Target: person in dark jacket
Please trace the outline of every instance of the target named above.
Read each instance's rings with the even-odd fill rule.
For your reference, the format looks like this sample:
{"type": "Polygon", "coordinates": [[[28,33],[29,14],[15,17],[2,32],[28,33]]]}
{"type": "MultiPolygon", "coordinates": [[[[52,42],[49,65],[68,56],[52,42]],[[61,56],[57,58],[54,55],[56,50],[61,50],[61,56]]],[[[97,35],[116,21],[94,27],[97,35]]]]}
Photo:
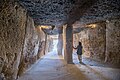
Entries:
{"type": "Polygon", "coordinates": [[[82,62],[82,43],[80,41],[79,44],[76,48],[74,47],[72,48],[77,49],[77,53],[79,61],[82,62]]]}

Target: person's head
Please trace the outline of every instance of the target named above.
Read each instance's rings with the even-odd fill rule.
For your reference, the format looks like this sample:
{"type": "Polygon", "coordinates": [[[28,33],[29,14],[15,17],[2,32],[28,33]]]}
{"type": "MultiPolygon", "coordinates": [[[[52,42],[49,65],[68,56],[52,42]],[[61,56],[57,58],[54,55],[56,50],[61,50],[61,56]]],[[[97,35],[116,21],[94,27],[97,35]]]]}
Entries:
{"type": "Polygon", "coordinates": [[[80,45],[82,45],[80,41],[79,44],[80,45]]]}

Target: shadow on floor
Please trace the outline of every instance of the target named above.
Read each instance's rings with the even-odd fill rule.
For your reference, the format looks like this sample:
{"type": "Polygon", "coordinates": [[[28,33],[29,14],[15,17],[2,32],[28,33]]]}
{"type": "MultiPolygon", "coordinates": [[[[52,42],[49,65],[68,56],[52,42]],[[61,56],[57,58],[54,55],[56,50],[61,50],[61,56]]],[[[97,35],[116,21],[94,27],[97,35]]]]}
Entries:
{"type": "Polygon", "coordinates": [[[97,75],[101,76],[102,80],[113,80],[111,79],[106,77],[101,73],[96,70],[90,66],[85,64],[85,63],[82,62],[79,64],[83,65],[96,75],[97,75]]]}
{"type": "MultiPolygon", "coordinates": [[[[104,63],[104,62],[97,61],[91,58],[85,57],[83,56],[82,62],[84,62],[82,63],[83,65],[89,65],[89,66],[98,66],[98,67],[115,68],[115,69],[120,69],[120,64],[109,64],[109,63],[104,63]],[[84,63],[84,64],[83,63],[84,63]]],[[[73,53],[73,60],[76,64],[80,64],[78,63],[77,54],[76,53],[73,53]],[[76,62],[77,62],[77,63],[76,62]]]]}
{"type": "Polygon", "coordinates": [[[83,61],[85,65],[93,66],[104,67],[109,68],[113,68],[120,69],[120,65],[118,64],[111,64],[98,61],[96,61],[90,58],[85,58],[84,56],[83,61]]]}

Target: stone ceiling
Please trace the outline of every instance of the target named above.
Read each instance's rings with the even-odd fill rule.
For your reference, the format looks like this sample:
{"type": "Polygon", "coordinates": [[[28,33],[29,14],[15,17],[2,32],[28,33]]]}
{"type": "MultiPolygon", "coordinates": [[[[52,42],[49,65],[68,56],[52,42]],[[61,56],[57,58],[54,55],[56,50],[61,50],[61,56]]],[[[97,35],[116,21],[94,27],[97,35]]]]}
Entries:
{"type": "Polygon", "coordinates": [[[29,15],[34,19],[35,23],[35,24],[40,25],[51,25],[60,26],[66,23],[70,22],[70,23],[75,21],[76,20],[80,18],[81,14],[85,12],[89,6],[90,6],[96,1],[94,0],[19,0],[20,4],[26,8],[28,12],[29,15]]]}
{"type": "Polygon", "coordinates": [[[102,21],[107,21],[105,20],[120,18],[120,0],[98,0],[97,2],[88,9],[80,19],[79,21],[85,23],[92,23],[102,21]]]}
{"type": "MultiPolygon", "coordinates": [[[[83,24],[96,22],[101,21],[105,21],[112,18],[120,18],[120,0],[19,0],[19,3],[24,7],[27,9],[29,15],[33,18],[36,25],[50,25],[60,27],[67,23],[72,24],[77,21],[79,21],[79,24],[83,24]]],[[[61,31],[57,29],[54,29],[54,32],[52,29],[52,32],[48,30],[44,30],[50,34],[57,34],[57,32],[60,32],[61,34],[61,31]]],[[[77,30],[73,29],[78,32],[78,28],[76,28],[77,30]]]]}

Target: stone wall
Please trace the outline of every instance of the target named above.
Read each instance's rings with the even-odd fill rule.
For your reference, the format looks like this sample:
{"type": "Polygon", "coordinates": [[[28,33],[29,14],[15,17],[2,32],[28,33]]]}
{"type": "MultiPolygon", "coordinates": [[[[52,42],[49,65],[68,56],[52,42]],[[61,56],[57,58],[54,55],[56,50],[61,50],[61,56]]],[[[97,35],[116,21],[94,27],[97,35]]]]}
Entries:
{"type": "MultiPolygon", "coordinates": [[[[80,37],[79,39],[79,34],[77,33],[78,34],[73,34],[73,46],[76,48],[78,44],[80,37]]],[[[76,53],[78,51],[75,49],[73,49],[73,53],[76,53]]]]}
{"type": "Polygon", "coordinates": [[[50,52],[52,51],[54,46],[53,43],[53,39],[49,34],[47,42],[48,48],[47,47],[49,53],[50,52]]]}
{"type": "Polygon", "coordinates": [[[120,62],[120,19],[116,19],[112,20],[107,21],[106,25],[107,23],[106,28],[106,60],[104,61],[113,63],[117,64],[115,63],[119,64],[120,62]]]}
{"type": "Polygon", "coordinates": [[[45,54],[46,54],[52,51],[54,46],[53,43],[53,37],[52,39],[51,35],[47,35],[46,37],[46,41],[44,49],[45,49],[45,54]]]}
{"type": "Polygon", "coordinates": [[[39,41],[40,39],[39,44],[39,48],[37,56],[39,59],[40,57],[46,55],[44,54],[45,50],[45,34],[40,27],[41,26],[37,26],[36,28],[39,35],[38,34],[39,38],[39,41]]]}
{"type": "MultiPolygon", "coordinates": [[[[75,47],[77,47],[79,41],[82,42],[83,50],[83,55],[87,56],[85,57],[90,57],[90,52],[89,47],[90,47],[89,43],[89,39],[88,34],[89,36],[88,31],[89,30],[84,30],[86,31],[81,31],[81,32],[73,35],[73,42],[74,40],[73,45],[75,47]]],[[[75,48],[74,50],[73,48],[74,52],[76,52],[75,48]]]]}
{"type": "Polygon", "coordinates": [[[106,45],[105,47],[106,43],[106,28],[105,23],[94,23],[96,24],[92,24],[88,25],[89,28],[85,30],[80,32],[80,33],[74,35],[75,40],[74,38],[75,46],[78,45],[78,41],[81,41],[83,46],[83,55],[87,56],[85,57],[90,57],[96,60],[104,61],[105,57],[105,53],[106,45]]]}
{"type": "Polygon", "coordinates": [[[96,23],[87,25],[89,28],[85,30],[80,32],[80,33],[76,34],[75,33],[73,38],[74,42],[74,46],[78,45],[78,43],[76,42],[81,41],[83,46],[84,51],[83,52],[85,56],[90,57],[94,59],[99,61],[103,61],[108,62],[114,64],[119,64],[120,62],[120,30],[119,32],[120,28],[120,20],[118,19],[114,19],[112,20],[108,20],[105,22],[96,23]]]}
{"type": "Polygon", "coordinates": [[[18,76],[19,76],[27,69],[25,68],[29,68],[31,65],[32,64],[37,60],[37,58],[39,47],[40,42],[38,34],[35,28],[34,23],[32,18],[28,16],[27,18],[26,29],[25,39],[24,44],[23,53],[21,57],[21,63],[20,61],[18,76]]]}
{"type": "Polygon", "coordinates": [[[28,68],[39,58],[37,53],[41,51],[41,46],[45,46],[41,44],[43,43],[42,42],[40,36],[34,25],[34,23],[31,17],[29,17],[26,10],[18,4],[13,2],[8,2],[10,3],[5,3],[5,5],[3,5],[2,10],[0,12],[0,51],[1,49],[0,56],[0,77],[3,77],[7,79],[5,80],[14,80],[19,76],[28,68]]]}
{"type": "Polygon", "coordinates": [[[58,37],[57,49],[58,55],[62,55],[63,43],[63,34],[59,34],[58,37]]]}
{"type": "Polygon", "coordinates": [[[0,13],[0,52],[1,50],[0,55],[0,57],[3,62],[2,63],[0,66],[2,65],[0,73],[4,73],[3,74],[7,80],[12,80],[16,78],[18,71],[18,69],[19,65],[22,52],[23,45],[24,41],[25,32],[26,18],[27,20],[26,16],[26,12],[25,9],[24,9],[18,5],[14,3],[9,3],[11,4],[6,4],[8,5],[4,7],[0,13]]]}
{"type": "Polygon", "coordinates": [[[88,48],[90,53],[90,57],[91,57],[97,60],[101,60],[104,61],[105,57],[106,42],[106,27],[105,23],[98,23],[94,24],[90,27],[95,26],[95,28],[92,28],[88,30],[88,35],[89,43],[89,47],[88,48]]]}

